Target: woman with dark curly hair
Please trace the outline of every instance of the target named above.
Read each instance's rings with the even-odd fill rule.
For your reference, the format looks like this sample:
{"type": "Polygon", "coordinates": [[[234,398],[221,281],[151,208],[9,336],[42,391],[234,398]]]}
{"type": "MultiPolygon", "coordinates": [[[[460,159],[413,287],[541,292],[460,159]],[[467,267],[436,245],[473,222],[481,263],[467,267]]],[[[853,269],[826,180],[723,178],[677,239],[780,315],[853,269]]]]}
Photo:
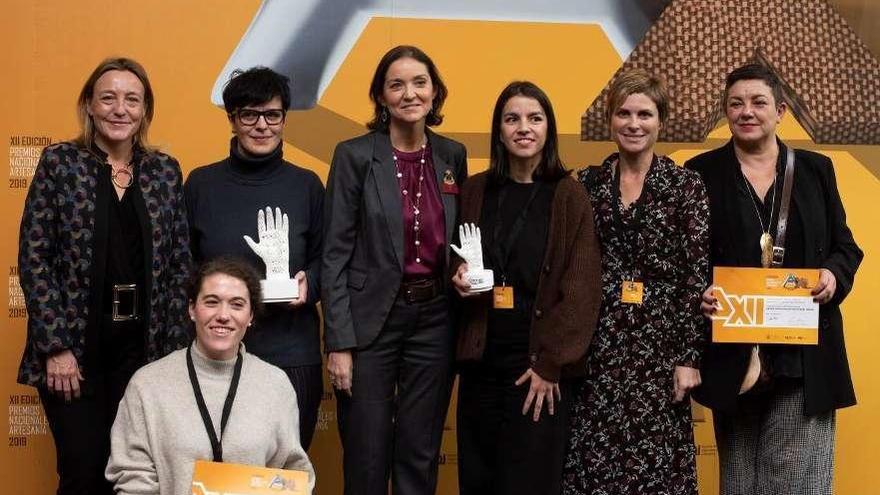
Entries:
{"type": "Polygon", "coordinates": [[[142,368],[134,375],[122,400],[112,433],[112,450],[106,473],[118,493],[182,494],[191,492],[194,462],[199,459],[305,471],[309,474],[309,492],[314,486],[314,470],[300,443],[296,394],[285,373],[248,352],[241,342],[256,315],[262,310],[260,280],[248,261],[220,256],[205,264],[198,271],[189,289],[189,314],[195,326],[195,340],[190,346],[142,368]]]}

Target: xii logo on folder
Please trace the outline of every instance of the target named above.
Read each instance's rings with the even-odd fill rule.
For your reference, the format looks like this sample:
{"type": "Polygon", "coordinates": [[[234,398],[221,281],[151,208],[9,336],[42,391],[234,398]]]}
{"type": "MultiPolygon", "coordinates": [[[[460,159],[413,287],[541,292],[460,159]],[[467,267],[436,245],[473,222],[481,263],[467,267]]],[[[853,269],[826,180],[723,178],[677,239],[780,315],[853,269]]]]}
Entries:
{"type": "Polygon", "coordinates": [[[813,301],[811,291],[818,279],[818,269],[789,269],[714,267],[714,295],[717,300],[716,312],[712,316],[712,341],[722,343],[769,343],[814,345],[818,343],[818,329],[819,305],[813,301]]]}

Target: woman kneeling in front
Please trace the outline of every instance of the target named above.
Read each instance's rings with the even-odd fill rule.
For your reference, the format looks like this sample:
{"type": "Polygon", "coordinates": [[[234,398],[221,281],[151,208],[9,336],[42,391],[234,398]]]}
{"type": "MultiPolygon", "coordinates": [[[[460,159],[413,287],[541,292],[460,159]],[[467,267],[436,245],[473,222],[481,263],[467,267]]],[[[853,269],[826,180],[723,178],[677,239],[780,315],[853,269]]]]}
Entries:
{"type": "Polygon", "coordinates": [[[200,459],[308,471],[310,490],[314,487],[314,470],[299,441],[298,412],[295,392],[283,371],[246,352],[241,340],[261,306],[261,290],[257,274],[246,262],[232,258],[217,258],[201,267],[189,290],[189,314],[195,323],[196,337],[193,344],[139,370],[131,380],[123,398],[111,434],[111,456],[105,473],[118,493],[144,493],[177,494],[189,493],[195,461],[200,459]]]}

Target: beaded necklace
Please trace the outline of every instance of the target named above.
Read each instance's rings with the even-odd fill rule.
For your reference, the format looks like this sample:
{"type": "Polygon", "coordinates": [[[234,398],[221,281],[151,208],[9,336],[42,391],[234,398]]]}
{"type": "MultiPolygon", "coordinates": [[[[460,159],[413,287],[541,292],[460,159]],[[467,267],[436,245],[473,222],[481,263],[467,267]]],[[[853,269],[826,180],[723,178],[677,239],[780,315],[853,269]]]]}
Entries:
{"type": "Polygon", "coordinates": [[[421,144],[421,155],[417,166],[418,180],[415,194],[410,194],[405,184],[398,160],[398,155],[396,149],[392,152],[396,173],[403,198],[412,208],[414,217],[413,234],[414,242],[416,253],[416,263],[421,263],[420,250],[420,216],[421,212],[420,208],[422,193],[422,187],[424,179],[425,157],[427,142],[421,144]]]}

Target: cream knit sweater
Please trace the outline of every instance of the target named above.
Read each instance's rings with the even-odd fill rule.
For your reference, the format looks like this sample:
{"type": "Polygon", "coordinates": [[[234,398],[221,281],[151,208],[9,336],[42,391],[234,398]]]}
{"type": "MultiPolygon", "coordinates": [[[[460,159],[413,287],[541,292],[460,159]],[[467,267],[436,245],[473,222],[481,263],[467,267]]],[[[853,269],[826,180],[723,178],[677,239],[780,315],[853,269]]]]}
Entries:
{"type": "MultiPolygon", "coordinates": [[[[121,401],[111,434],[111,453],[105,473],[107,479],[114,483],[118,494],[189,495],[195,459],[212,460],[211,445],[197,406],[187,372],[185,348],[169,355],[140,369],[131,380],[121,401]]],[[[243,365],[239,386],[222,441],[224,462],[309,471],[310,487],[314,487],[315,477],[313,468],[299,441],[298,410],[295,392],[283,371],[246,352],[242,345],[243,365]]],[[[193,345],[193,359],[202,392],[216,431],[219,435],[222,410],[230,384],[235,361],[216,361],[208,359],[193,345]]]]}

